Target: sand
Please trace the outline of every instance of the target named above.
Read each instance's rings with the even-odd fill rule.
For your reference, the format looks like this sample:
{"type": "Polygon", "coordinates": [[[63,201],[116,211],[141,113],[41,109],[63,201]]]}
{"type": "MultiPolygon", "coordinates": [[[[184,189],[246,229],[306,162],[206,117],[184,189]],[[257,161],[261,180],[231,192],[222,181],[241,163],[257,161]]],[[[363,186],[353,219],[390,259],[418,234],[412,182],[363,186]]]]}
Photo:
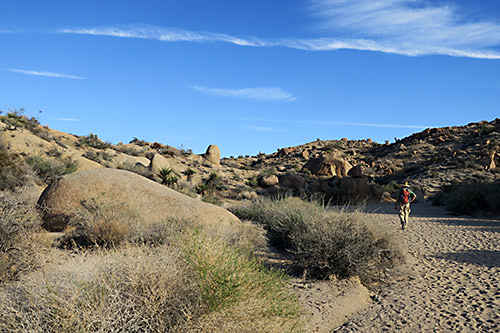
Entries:
{"type": "MultiPolygon", "coordinates": [[[[500,220],[452,216],[440,208],[425,204],[414,204],[412,210],[408,230],[398,230],[401,241],[407,249],[409,254],[408,271],[395,283],[381,288],[368,308],[350,317],[349,321],[335,331],[346,332],[500,332],[500,220]]],[[[368,210],[376,210],[372,217],[399,229],[399,222],[392,203],[387,205],[369,206],[368,210]]]]}

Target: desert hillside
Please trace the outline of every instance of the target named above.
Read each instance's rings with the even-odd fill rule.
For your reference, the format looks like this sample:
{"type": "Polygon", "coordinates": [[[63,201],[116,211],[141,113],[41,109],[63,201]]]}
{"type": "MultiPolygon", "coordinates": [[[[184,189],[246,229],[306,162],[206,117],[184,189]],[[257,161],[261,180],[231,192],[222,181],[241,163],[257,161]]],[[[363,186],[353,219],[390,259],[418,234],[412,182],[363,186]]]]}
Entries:
{"type": "Polygon", "coordinates": [[[464,126],[428,129],[394,142],[376,143],[369,139],[353,141],[344,138],[337,140],[317,141],[294,147],[280,148],[276,153],[222,158],[218,146],[210,145],[206,154],[198,155],[157,142],[151,143],[135,138],[129,143],[110,144],[99,139],[98,135],[76,136],[60,132],[40,125],[36,119],[26,117],[14,112],[2,117],[0,124],[0,139],[8,152],[22,156],[33,164],[53,163],[53,170],[39,170],[43,183],[37,184],[42,188],[66,168],[80,171],[101,168],[115,168],[129,170],[174,188],[183,193],[217,203],[253,199],[259,196],[295,195],[319,198],[327,201],[341,203],[345,202],[390,200],[400,183],[408,180],[421,199],[430,199],[442,186],[464,182],[492,182],[500,179],[497,152],[500,148],[500,119],[469,124],[464,126]]]}

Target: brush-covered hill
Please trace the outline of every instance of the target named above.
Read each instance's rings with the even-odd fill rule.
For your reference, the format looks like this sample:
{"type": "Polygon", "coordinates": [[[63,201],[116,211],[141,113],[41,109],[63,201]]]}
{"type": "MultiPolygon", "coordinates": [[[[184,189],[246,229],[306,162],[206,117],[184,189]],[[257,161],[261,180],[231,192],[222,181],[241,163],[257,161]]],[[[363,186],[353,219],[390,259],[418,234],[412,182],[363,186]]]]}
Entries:
{"type": "MultiPolygon", "coordinates": [[[[376,143],[369,139],[353,141],[348,139],[317,141],[298,146],[278,149],[276,153],[223,158],[219,162],[218,147],[212,147],[210,153],[196,155],[189,150],[179,149],[156,142],[152,143],[135,138],[127,144],[113,144],[100,140],[96,134],[77,136],[57,131],[40,125],[36,119],[26,117],[19,112],[12,112],[0,117],[0,143],[3,153],[23,160],[40,190],[59,176],[70,172],[100,168],[116,168],[130,170],[174,188],[186,194],[201,197],[205,200],[218,203],[257,198],[261,195],[274,196],[287,194],[317,197],[332,201],[389,200],[400,182],[409,181],[422,197],[428,198],[434,195],[442,186],[465,181],[475,182],[500,180],[500,169],[495,166],[498,159],[496,155],[500,148],[500,120],[484,121],[463,126],[427,129],[392,143],[376,143]]],[[[1,187],[13,186],[15,170],[11,168],[10,175],[3,171],[1,187]]]]}

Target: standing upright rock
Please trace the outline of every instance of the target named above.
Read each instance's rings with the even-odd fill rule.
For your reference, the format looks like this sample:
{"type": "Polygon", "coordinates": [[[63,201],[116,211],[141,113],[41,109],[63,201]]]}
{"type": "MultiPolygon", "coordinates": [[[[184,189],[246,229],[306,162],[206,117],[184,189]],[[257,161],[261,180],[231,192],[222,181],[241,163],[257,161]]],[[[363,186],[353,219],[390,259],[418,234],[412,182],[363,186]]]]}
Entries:
{"type": "Polygon", "coordinates": [[[205,154],[203,156],[206,160],[215,165],[220,165],[220,160],[221,156],[220,151],[218,146],[214,145],[210,145],[207,149],[205,154]]]}

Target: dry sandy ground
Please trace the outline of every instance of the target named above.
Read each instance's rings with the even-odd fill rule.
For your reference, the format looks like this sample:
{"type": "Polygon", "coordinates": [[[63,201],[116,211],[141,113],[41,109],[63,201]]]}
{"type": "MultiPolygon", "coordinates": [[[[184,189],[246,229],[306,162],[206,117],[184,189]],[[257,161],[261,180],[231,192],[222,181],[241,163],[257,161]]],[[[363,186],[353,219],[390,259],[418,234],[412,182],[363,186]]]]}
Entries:
{"type": "MultiPolygon", "coordinates": [[[[455,217],[445,213],[442,209],[425,204],[415,204],[412,208],[411,218],[408,229],[397,231],[410,256],[408,273],[399,281],[381,290],[369,307],[355,315],[344,325],[334,331],[343,332],[500,332],[500,221],[466,217],[455,217]]],[[[367,208],[377,210],[372,216],[399,229],[399,223],[392,204],[367,208]]]]}

